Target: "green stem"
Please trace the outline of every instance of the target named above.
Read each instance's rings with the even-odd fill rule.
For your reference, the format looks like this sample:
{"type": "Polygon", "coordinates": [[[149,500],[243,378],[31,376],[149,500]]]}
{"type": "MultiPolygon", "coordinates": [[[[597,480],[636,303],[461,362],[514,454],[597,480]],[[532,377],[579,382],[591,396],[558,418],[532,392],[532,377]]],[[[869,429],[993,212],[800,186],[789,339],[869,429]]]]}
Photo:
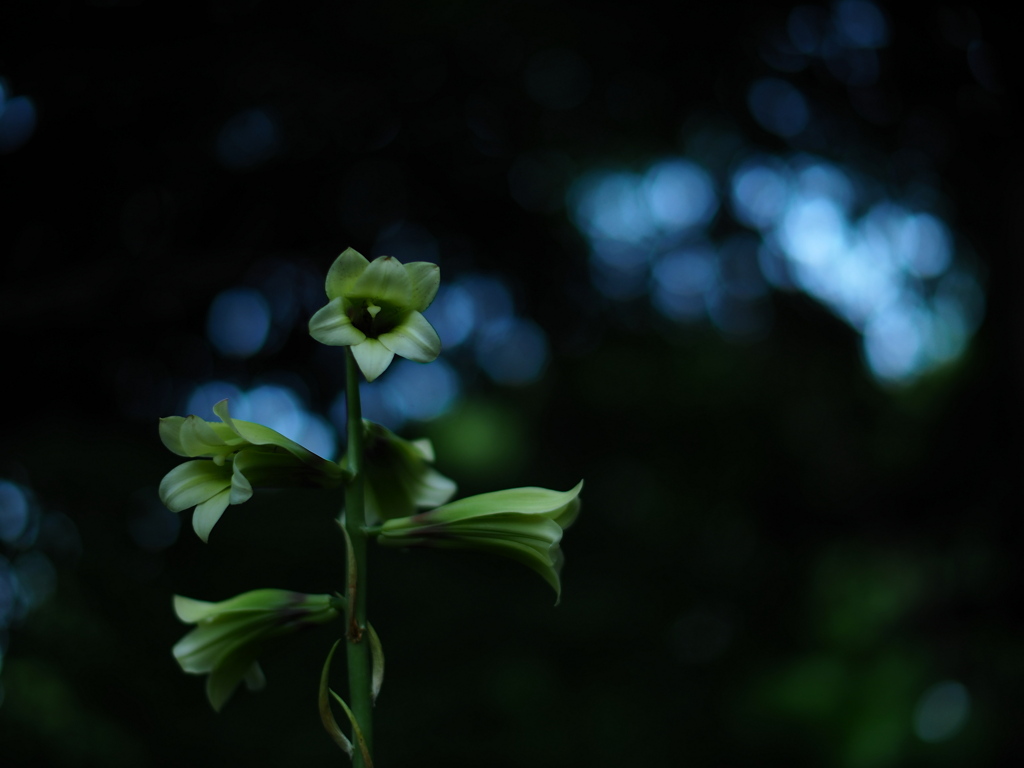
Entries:
{"type": "MultiPolygon", "coordinates": [[[[367,751],[372,755],[372,730],[371,659],[366,614],[367,595],[366,552],[363,463],[363,429],[359,392],[359,370],[350,348],[346,347],[346,387],[348,443],[347,454],[347,467],[353,475],[345,490],[345,526],[351,546],[349,566],[348,603],[346,613],[346,645],[351,708],[367,745],[367,751]]],[[[362,754],[357,748],[352,755],[354,768],[367,768],[362,754]]]]}

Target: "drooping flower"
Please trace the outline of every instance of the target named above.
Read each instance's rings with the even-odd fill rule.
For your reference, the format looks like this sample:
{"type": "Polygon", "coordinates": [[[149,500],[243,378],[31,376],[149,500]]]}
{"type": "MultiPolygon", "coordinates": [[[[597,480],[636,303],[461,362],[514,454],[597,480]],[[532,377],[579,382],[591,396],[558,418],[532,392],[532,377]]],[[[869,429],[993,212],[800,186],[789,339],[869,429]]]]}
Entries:
{"type": "MultiPolygon", "coordinates": [[[[431,442],[426,438],[410,441],[399,437],[383,426],[364,419],[364,446],[365,508],[367,520],[372,524],[384,520],[413,515],[419,509],[438,507],[448,501],[456,491],[456,483],[433,468],[434,454],[431,442]]],[[[347,467],[346,458],[342,458],[341,465],[347,467]]]]}
{"type": "Polygon", "coordinates": [[[579,494],[583,485],[582,481],[567,493],[536,487],[517,488],[471,496],[413,516],[385,521],[378,531],[378,542],[387,546],[421,546],[473,550],[492,553],[516,560],[536,571],[548,582],[560,597],[560,571],[563,560],[560,546],[563,530],[571,524],[578,514],[580,506],[579,494]]]}
{"type": "Polygon", "coordinates": [[[371,382],[387,369],[396,354],[417,362],[431,362],[440,353],[440,340],[432,326],[421,314],[433,300],[439,287],[439,267],[427,262],[401,263],[391,256],[381,256],[371,262],[350,247],[333,262],[326,279],[326,292],[330,302],[314,314],[309,323],[310,334],[323,344],[334,346],[350,346],[354,357],[367,380],[371,382]]]}
{"type": "Polygon", "coordinates": [[[207,541],[211,530],[229,505],[240,504],[252,497],[253,487],[333,487],[341,484],[347,473],[338,465],[320,457],[268,427],[255,423],[231,418],[226,399],[212,408],[222,422],[208,422],[197,416],[172,416],[160,420],[160,437],[166,447],[176,454],[197,459],[180,465],[166,474],[159,487],[160,500],[174,513],[196,506],[192,526],[203,541],[207,541]]]}
{"type": "Polygon", "coordinates": [[[263,688],[265,679],[257,659],[269,643],[304,627],[331,621],[340,615],[341,600],[330,595],[312,595],[277,589],[260,589],[241,594],[222,602],[212,603],[174,595],[174,610],[180,621],[197,626],[175,644],[171,651],[185,673],[209,675],[206,686],[207,697],[215,710],[219,711],[243,679],[251,691],[263,688]]]}

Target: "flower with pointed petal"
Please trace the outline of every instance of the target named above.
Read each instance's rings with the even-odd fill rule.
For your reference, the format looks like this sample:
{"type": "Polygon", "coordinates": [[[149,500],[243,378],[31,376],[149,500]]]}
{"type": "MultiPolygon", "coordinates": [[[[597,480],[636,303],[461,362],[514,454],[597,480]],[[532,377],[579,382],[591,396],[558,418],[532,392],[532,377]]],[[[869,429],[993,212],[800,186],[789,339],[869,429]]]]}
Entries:
{"type": "Polygon", "coordinates": [[[171,651],[185,673],[209,675],[206,686],[207,697],[215,710],[220,710],[243,679],[251,691],[262,688],[265,680],[257,658],[270,642],[303,628],[333,620],[343,611],[342,600],[330,595],[312,595],[277,589],[260,589],[244,593],[217,604],[174,595],[174,610],[180,621],[197,626],[175,644],[171,651]]]}
{"type": "MultiPolygon", "coordinates": [[[[457,489],[455,482],[433,469],[434,453],[430,439],[405,440],[381,425],[364,419],[364,484],[366,520],[371,524],[384,520],[413,515],[419,509],[438,507],[448,501],[457,489]]],[[[342,467],[347,468],[347,456],[340,461],[342,467]]]]}
{"type": "Polygon", "coordinates": [[[433,300],[439,287],[439,267],[427,262],[401,263],[391,256],[382,256],[370,261],[349,247],[335,261],[327,274],[326,291],[329,302],[314,314],[309,323],[309,330],[314,339],[326,345],[351,347],[353,356],[367,380],[372,381],[385,371],[396,355],[418,362],[431,362],[440,353],[440,340],[432,326],[421,314],[433,300]]]}
{"type": "Polygon", "coordinates": [[[422,546],[473,550],[492,553],[516,560],[536,571],[548,582],[560,597],[560,571],[563,559],[559,544],[564,529],[572,523],[578,514],[580,506],[579,494],[583,485],[582,481],[566,493],[535,487],[516,488],[471,496],[413,516],[385,521],[377,531],[379,544],[390,546],[422,546]]]}
{"type": "Polygon", "coordinates": [[[174,513],[196,506],[192,526],[203,541],[207,541],[211,530],[229,505],[240,504],[252,497],[254,487],[334,487],[340,485],[348,473],[338,465],[320,457],[266,426],[231,418],[226,399],[212,408],[222,422],[208,422],[197,416],[172,416],[160,420],[160,437],[166,447],[176,454],[197,459],[179,465],[166,474],[159,487],[160,500],[174,513]]]}

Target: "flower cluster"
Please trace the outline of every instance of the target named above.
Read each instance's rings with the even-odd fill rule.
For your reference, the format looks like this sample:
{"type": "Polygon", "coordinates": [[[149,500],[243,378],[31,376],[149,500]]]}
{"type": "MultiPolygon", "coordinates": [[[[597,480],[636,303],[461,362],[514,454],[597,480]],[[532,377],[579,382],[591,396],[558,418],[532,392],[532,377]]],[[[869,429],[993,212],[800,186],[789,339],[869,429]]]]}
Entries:
{"type": "Polygon", "coordinates": [[[338,465],[324,459],[273,430],[260,424],[231,418],[225,399],[212,408],[221,422],[208,422],[196,416],[163,418],[160,422],[160,437],[166,447],[177,455],[194,458],[168,472],[159,486],[160,499],[171,511],[179,512],[194,506],[193,527],[203,541],[207,541],[212,529],[229,505],[241,504],[252,496],[254,486],[277,487],[334,487],[341,484],[347,473],[338,465]]]}
{"type": "Polygon", "coordinates": [[[159,486],[160,499],[173,513],[196,507],[191,522],[204,542],[229,506],[247,502],[256,487],[345,487],[345,510],[340,517],[346,558],[346,596],[311,595],[278,589],[257,589],[217,603],[174,596],[174,610],[181,621],[195,626],[173,647],[173,655],[185,673],[208,675],[205,693],[215,710],[220,710],[242,681],[255,690],[265,682],[257,659],[267,646],[303,627],[331,621],[344,612],[352,707],[331,689],[329,681],[332,648],[321,675],[320,712],[327,732],[350,754],[358,743],[357,764],[371,765],[371,712],[383,675],[384,660],[378,637],[367,617],[365,579],[367,538],[389,547],[420,546],[478,551],[516,560],[540,574],[560,598],[563,532],[579,515],[582,481],[565,493],[533,486],[486,493],[452,501],[457,485],[434,468],[434,453],[430,440],[404,440],[382,426],[361,418],[354,361],[368,382],[383,374],[397,355],[418,362],[431,362],[441,353],[439,336],[422,314],[436,297],[439,285],[439,267],[425,262],[402,263],[386,255],[370,261],[350,247],[333,262],[326,279],[327,304],[310,318],[309,334],[324,344],[351,348],[345,362],[349,378],[348,416],[353,454],[334,464],[264,425],[232,418],[225,399],[212,408],[219,421],[177,416],[160,419],[160,438],[170,451],[189,459],[166,474],[159,486]],[[333,718],[332,697],[346,712],[354,734],[348,739],[333,718]]]}

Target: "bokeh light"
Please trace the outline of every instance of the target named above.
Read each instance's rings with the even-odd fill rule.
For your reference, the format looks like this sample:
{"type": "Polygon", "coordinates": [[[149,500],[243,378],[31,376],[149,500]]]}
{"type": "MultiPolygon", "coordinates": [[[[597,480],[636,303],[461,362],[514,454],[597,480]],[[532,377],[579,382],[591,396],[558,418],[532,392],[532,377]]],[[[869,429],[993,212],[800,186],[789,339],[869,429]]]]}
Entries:
{"type": "Polygon", "coordinates": [[[792,138],[803,132],[807,126],[811,116],[807,100],[799,90],[787,81],[775,78],[764,78],[753,82],[748,95],[748,104],[753,116],[764,129],[783,138],[792,138]]]}
{"type": "Polygon", "coordinates": [[[267,110],[260,108],[252,108],[238,113],[227,120],[219,132],[216,142],[216,154],[221,163],[228,168],[241,170],[251,168],[261,164],[275,156],[279,151],[281,144],[280,131],[276,120],[267,110]]]}
{"type": "Polygon", "coordinates": [[[923,692],[915,707],[913,718],[914,733],[923,741],[933,743],[945,741],[956,735],[964,726],[970,714],[971,698],[965,686],[958,681],[948,680],[936,683],[923,692]]]}
{"type": "Polygon", "coordinates": [[[232,288],[219,293],[212,302],[208,315],[207,332],[211,342],[220,353],[228,357],[245,358],[254,355],[264,347],[271,325],[270,309],[267,302],[259,291],[248,288],[232,288]]]}
{"type": "Polygon", "coordinates": [[[57,573],[55,562],[72,562],[81,555],[81,543],[76,525],[66,515],[43,508],[30,488],[20,483],[0,477],[0,670],[4,665],[4,657],[8,649],[10,630],[19,626],[31,612],[48,602],[56,589],[57,573]]]}
{"type": "Polygon", "coordinates": [[[879,192],[881,185],[834,162],[805,153],[775,156],[745,151],[720,181],[690,159],[657,159],[644,174],[615,170],[589,172],[576,180],[567,197],[576,225],[589,241],[591,277],[595,287],[610,299],[626,302],[648,293],[653,306],[673,322],[690,323],[709,318],[727,338],[748,338],[764,333],[771,319],[764,299],[766,288],[804,291],[861,334],[864,360],[879,381],[908,382],[961,356],[981,318],[984,297],[972,264],[957,256],[956,237],[939,214],[879,192]],[[720,186],[729,191],[728,211],[735,225],[750,231],[748,236],[725,235],[720,246],[707,230],[719,205],[715,190],[720,186]]]}
{"type": "Polygon", "coordinates": [[[479,332],[476,344],[477,359],[484,371],[497,383],[507,385],[522,385],[531,383],[539,379],[545,369],[549,354],[547,339],[543,330],[534,322],[523,318],[509,317],[492,321],[484,325],[479,332]]]}
{"type": "Polygon", "coordinates": [[[22,147],[31,137],[35,129],[37,120],[37,112],[33,100],[27,96],[9,96],[8,86],[4,80],[0,77],[0,153],[10,153],[22,147]]]}
{"type": "MultiPolygon", "coordinates": [[[[409,421],[430,421],[448,412],[460,395],[461,383],[457,373],[442,357],[428,364],[421,364],[397,358],[385,373],[374,382],[366,383],[360,388],[360,403],[364,418],[377,422],[393,430],[399,430],[409,421]]],[[[347,410],[345,393],[341,393],[331,408],[331,419],[341,433],[347,422],[347,410]]]]}

